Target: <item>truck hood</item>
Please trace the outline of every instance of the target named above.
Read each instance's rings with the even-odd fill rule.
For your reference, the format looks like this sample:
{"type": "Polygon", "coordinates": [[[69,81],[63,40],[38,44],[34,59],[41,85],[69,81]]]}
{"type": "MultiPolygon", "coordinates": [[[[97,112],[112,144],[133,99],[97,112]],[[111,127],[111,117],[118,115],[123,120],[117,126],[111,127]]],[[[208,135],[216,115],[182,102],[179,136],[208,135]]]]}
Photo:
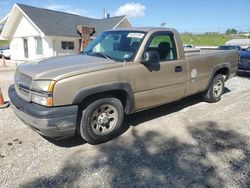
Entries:
{"type": "Polygon", "coordinates": [[[77,55],[62,56],[50,58],[33,63],[23,64],[18,67],[18,71],[19,71],[31,77],[35,80],[36,79],[44,79],[59,80],[63,78],[85,73],[89,72],[102,70],[105,69],[110,69],[123,66],[123,63],[116,62],[112,60],[108,59],[105,59],[101,57],[88,56],[86,55],[77,54],[77,55]]]}

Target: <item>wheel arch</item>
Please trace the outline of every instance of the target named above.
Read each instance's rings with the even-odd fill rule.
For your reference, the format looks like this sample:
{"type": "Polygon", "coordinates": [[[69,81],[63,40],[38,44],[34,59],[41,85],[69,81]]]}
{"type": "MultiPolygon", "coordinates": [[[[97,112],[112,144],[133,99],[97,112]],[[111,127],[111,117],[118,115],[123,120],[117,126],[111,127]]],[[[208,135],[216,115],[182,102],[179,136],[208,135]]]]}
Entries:
{"type": "Polygon", "coordinates": [[[104,97],[102,96],[110,95],[115,97],[119,99],[122,103],[124,107],[125,114],[129,114],[132,113],[134,105],[134,100],[133,91],[129,83],[108,83],[110,84],[105,84],[88,87],[79,90],[76,94],[73,100],[72,104],[78,104],[76,105],[82,104],[87,102],[85,101],[90,101],[94,99],[104,97]]]}
{"type": "Polygon", "coordinates": [[[213,80],[216,75],[221,74],[225,76],[225,80],[224,81],[228,80],[228,79],[230,75],[230,71],[231,67],[229,63],[225,63],[218,65],[214,68],[210,78],[209,82],[207,86],[207,90],[211,84],[213,80]]]}

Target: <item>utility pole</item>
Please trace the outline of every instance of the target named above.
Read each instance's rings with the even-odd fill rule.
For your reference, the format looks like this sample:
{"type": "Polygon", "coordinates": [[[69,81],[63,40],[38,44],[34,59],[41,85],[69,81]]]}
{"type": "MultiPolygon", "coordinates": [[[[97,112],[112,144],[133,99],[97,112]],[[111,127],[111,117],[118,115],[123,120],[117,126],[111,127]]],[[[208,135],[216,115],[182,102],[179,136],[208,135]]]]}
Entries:
{"type": "Polygon", "coordinates": [[[106,17],[106,8],[104,6],[103,13],[103,19],[107,18],[106,17]]]}

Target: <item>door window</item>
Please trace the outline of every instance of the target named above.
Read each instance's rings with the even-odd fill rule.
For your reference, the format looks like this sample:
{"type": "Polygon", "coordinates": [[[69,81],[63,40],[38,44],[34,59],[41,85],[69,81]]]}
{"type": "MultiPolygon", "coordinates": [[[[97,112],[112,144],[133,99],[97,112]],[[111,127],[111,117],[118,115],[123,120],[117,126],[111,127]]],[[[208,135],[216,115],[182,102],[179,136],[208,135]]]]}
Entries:
{"type": "Polygon", "coordinates": [[[158,52],[160,56],[160,61],[176,60],[177,58],[177,54],[175,42],[173,35],[169,34],[155,34],[151,39],[147,48],[147,52],[149,50],[154,50],[158,52]]]}

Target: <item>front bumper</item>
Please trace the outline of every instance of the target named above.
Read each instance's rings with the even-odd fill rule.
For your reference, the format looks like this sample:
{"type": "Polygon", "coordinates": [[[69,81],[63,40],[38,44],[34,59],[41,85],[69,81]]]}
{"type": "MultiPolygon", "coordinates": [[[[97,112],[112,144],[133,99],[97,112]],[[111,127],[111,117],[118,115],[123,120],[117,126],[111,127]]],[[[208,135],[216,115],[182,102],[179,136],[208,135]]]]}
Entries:
{"type": "Polygon", "coordinates": [[[14,112],[25,124],[29,126],[33,129],[40,134],[50,138],[59,139],[74,136],[76,133],[77,115],[78,107],[77,105],[58,107],[53,107],[51,108],[38,105],[34,103],[27,102],[18,96],[15,90],[14,85],[9,87],[8,93],[12,108],[14,112]]]}

